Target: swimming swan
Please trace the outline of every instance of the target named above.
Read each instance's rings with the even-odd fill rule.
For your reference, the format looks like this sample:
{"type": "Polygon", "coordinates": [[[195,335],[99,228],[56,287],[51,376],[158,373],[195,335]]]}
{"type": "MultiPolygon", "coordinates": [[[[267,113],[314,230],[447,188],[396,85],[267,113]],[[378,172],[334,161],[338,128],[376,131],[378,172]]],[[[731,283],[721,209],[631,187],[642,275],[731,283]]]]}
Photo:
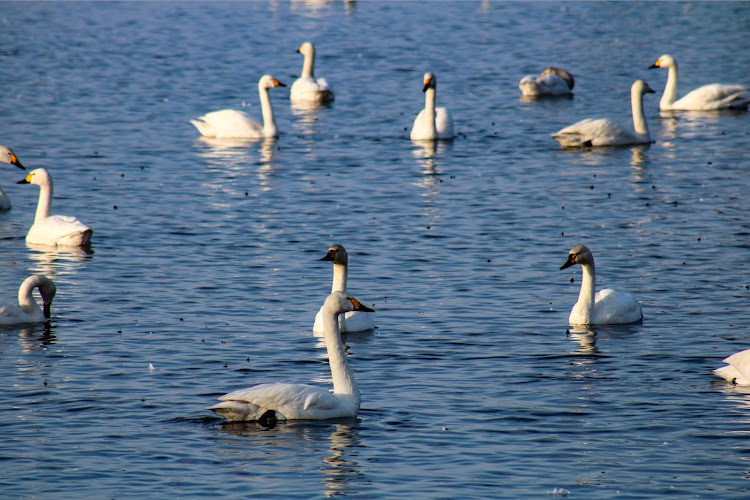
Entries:
{"type": "Polygon", "coordinates": [[[445,107],[435,107],[437,82],[436,77],[433,73],[428,72],[424,74],[423,83],[423,91],[425,94],[425,105],[424,109],[420,111],[414,121],[410,136],[410,140],[426,140],[451,139],[454,137],[453,126],[453,120],[450,114],[445,107]]]}
{"type": "Polygon", "coordinates": [[[5,325],[27,323],[34,323],[43,322],[50,318],[51,314],[50,310],[52,301],[56,293],[56,287],[53,281],[41,275],[32,275],[24,280],[19,288],[18,295],[18,305],[9,301],[0,302],[0,324],[5,325]],[[39,307],[33,296],[33,290],[38,287],[43,303],[43,309],[39,307]]]}
{"type": "Polygon", "coordinates": [[[676,61],[670,54],[663,54],[650,68],[669,68],[666,86],[660,104],[660,110],[689,110],[698,111],[728,109],[747,109],[750,98],[747,94],[748,89],[740,85],[730,85],[714,83],[702,86],[690,92],[676,101],[678,74],[678,66],[676,61]]]}
{"type": "Polygon", "coordinates": [[[713,373],[722,378],[737,385],[744,386],[750,385],[750,349],[733,354],[722,361],[728,365],[714,370],[713,373]]]}
{"type": "Polygon", "coordinates": [[[333,382],[333,392],[317,386],[281,383],[263,384],[229,393],[219,398],[221,402],[208,408],[230,421],[264,420],[323,419],[350,417],[356,416],[360,406],[360,392],[346,358],[338,327],[337,316],[344,312],[353,310],[372,311],[344,292],[336,291],[327,298],[324,304],[325,340],[333,382]]]}
{"type": "Polygon", "coordinates": [[[306,104],[325,104],[334,101],[334,95],[333,90],[326,80],[322,78],[315,79],[314,74],[315,48],[311,42],[305,42],[298,48],[297,52],[304,55],[304,60],[302,74],[292,85],[290,92],[290,99],[293,103],[306,104]]]}
{"type": "MultiPolygon", "coordinates": [[[[25,167],[24,167],[10,148],[6,146],[0,146],[0,162],[12,164],[25,171],[25,167]]],[[[11,210],[11,203],[9,198],[0,186],[0,212],[11,210]]]]}
{"type": "Polygon", "coordinates": [[[258,82],[258,86],[263,120],[263,124],[256,121],[244,112],[230,109],[215,111],[190,121],[199,131],[202,136],[216,138],[239,138],[254,139],[274,137],[278,137],[279,133],[275,120],[268,89],[287,86],[269,75],[263,75],[258,82]]]}
{"type": "Polygon", "coordinates": [[[17,183],[20,184],[34,184],[40,186],[39,200],[34,221],[26,237],[26,242],[32,244],[55,246],[68,246],[77,247],[89,245],[93,231],[74,217],[59,215],[50,215],[53,195],[53,182],[49,173],[44,168],[39,168],[30,172],[27,177],[17,183]]]}
{"type": "MultiPolygon", "coordinates": [[[[330,261],[333,265],[333,279],[331,292],[340,291],[346,292],[348,269],[348,255],[344,247],[339,244],[335,244],[329,247],[328,251],[321,261],[330,261]]],[[[339,328],[341,333],[370,330],[375,328],[374,321],[374,316],[371,312],[359,311],[350,311],[339,316],[339,328]]],[[[316,316],[313,328],[313,332],[318,336],[324,332],[324,324],[323,319],[325,306],[322,306],[316,316]]]]}
{"type": "Polygon", "coordinates": [[[624,127],[609,119],[585,119],[562,129],[551,135],[564,147],[605,146],[614,146],[651,143],[651,139],[646,121],[644,116],[642,99],[644,94],[655,92],[642,80],[636,80],[631,87],[631,102],[634,130],[624,127]]]}
{"type": "Polygon", "coordinates": [[[582,282],[578,301],[572,308],[569,318],[569,325],[623,324],[638,322],[643,318],[641,304],[634,299],[630,294],[620,292],[610,289],[603,289],[595,294],[596,284],[594,258],[587,246],[579,245],[571,249],[567,260],[559,269],[563,270],[576,264],[582,265],[582,282]]]}
{"type": "Polygon", "coordinates": [[[533,75],[528,75],[521,79],[519,86],[523,96],[569,96],[574,86],[574,78],[570,73],[560,68],[552,67],[547,67],[539,76],[533,75]]]}

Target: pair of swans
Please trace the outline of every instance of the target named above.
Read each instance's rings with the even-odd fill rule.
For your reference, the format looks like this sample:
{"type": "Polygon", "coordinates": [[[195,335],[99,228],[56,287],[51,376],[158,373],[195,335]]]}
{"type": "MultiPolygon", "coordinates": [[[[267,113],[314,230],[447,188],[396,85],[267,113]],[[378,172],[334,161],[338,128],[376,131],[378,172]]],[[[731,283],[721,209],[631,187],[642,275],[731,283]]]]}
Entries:
{"type": "Polygon", "coordinates": [[[325,301],[323,307],[324,338],[326,344],[333,383],[333,393],[320,387],[303,384],[275,383],[259,385],[231,392],[219,398],[220,402],[208,408],[230,421],[260,421],[340,418],[357,416],[360,405],[360,392],[348,363],[340,335],[338,317],[343,313],[354,311],[374,312],[343,291],[333,291],[325,301]]]}
{"type": "MultiPolygon", "coordinates": [[[[0,162],[13,165],[25,171],[25,167],[24,167],[10,148],[6,146],[0,146],[0,162]]],[[[4,212],[11,209],[11,203],[9,198],[0,186],[0,212],[4,212]]]]}
{"type": "MultiPolygon", "coordinates": [[[[330,261],[333,265],[333,277],[331,293],[338,291],[346,292],[348,271],[348,255],[344,247],[338,243],[330,246],[325,256],[320,259],[322,261],[330,261]]],[[[341,333],[365,331],[375,329],[374,316],[371,312],[359,311],[351,311],[339,316],[339,328],[341,333]]],[[[316,315],[313,327],[313,331],[316,336],[320,336],[324,331],[324,305],[316,315]]]]}
{"type": "Polygon", "coordinates": [[[53,183],[51,175],[44,168],[39,168],[30,172],[27,177],[18,182],[18,184],[34,184],[40,186],[40,193],[34,222],[26,236],[26,243],[46,246],[87,247],[90,243],[93,230],[74,217],[61,215],[52,215],[51,210],[53,194],[53,183]]]}
{"type": "Polygon", "coordinates": [[[587,247],[582,245],[577,245],[570,250],[567,261],[559,268],[562,270],[577,264],[582,266],[582,281],[578,301],[573,307],[569,316],[569,325],[585,325],[624,324],[637,322],[643,319],[641,304],[629,294],[609,289],[603,289],[596,293],[595,265],[593,255],[587,247]]]}
{"type": "Polygon", "coordinates": [[[665,89],[660,102],[660,110],[674,110],[707,111],[727,109],[747,109],[750,99],[747,88],[740,85],[731,85],[714,83],[702,86],[688,93],[680,99],[676,101],[678,74],[678,66],[674,57],[669,54],[664,54],[653,64],[648,69],[668,68],[668,75],[665,89]]]}
{"type": "Polygon", "coordinates": [[[555,67],[547,67],[539,76],[533,75],[526,75],[518,84],[523,96],[530,97],[543,97],[570,96],[575,83],[573,77],[570,73],[563,69],[555,67]]]}
{"type": "Polygon", "coordinates": [[[43,322],[49,319],[51,315],[51,305],[56,293],[56,287],[53,281],[41,275],[32,275],[24,280],[19,288],[18,295],[18,304],[8,301],[0,302],[0,325],[6,325],[43,322]],[[36,288],[39,290],[43,305],[41,308],[34,299],[33,292],[36,288]]]}
{"type": "Polygon", "coordinates": [[[631,103],[633,123],[633,130],[609,119],[585,119],[566,127],[551,135],[564,147],[617,146],[641,144],[649,144],[651,140],[643,109],[643,96],[647,93],[655,93],[644,80],[636,80],[631,87],[631,103]]]}
{"type": "Polygon", "coordinates": [[[410,139],[419,141],[426,140],[449,140],[454,138],[453,124],[453,120],[451,115],[445,107],[436,107],[436,96],[437,80],[435,75],[430,72],[426,72],[423,78],[423,91],[425,94],[425,107],[419,113],[415,119],[410,134],[410,139]]]}

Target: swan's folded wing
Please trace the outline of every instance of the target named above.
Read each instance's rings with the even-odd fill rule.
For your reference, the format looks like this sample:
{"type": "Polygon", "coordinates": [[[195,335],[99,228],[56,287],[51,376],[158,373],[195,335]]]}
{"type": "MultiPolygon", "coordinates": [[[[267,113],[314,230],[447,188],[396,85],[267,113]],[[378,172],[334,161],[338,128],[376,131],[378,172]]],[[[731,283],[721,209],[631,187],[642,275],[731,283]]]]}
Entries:
{"type": "Polygon", "coordinates": [[[435,125],[440,139],[448,139],[454,137],[454,128],[452,116],[446,107],[436,107],[435,112],[435,125]]]}
{"type": "Polygon", "coordinates": [[[612,289],[602,289],[595,294],[595,312],[597,316],[594,323],[601,324],[622,324],[640,321],[643,317],[641,304],[630,294],[616,291],[612,289]]]}
{"type": "Polygon", "coordinates": [[[230,109],[225,109],[208,113],[195,120],[191,121],[202,134],[208,137],[225,138],[263,138],[263,126],[252,118],[247,114],[241,111],[230,109]],[[205,129],[206,134],[202,133],[205,129]]]}
{"type": "Polygon", "coordinates": [[[691,110],[711,110],[728,108],[733,107],[747,106],[750,97],[742,94],[747,94],[748,89],[740,85],[708,84],[693,90],[674,103],[672,107],[680,109],[691,110]]]}
{"type": "Polygon", "coordinates": [[[750,349],[733,354],[725,359],[724,362],[733,367],[744,380],[750,381],[750,349]]]}

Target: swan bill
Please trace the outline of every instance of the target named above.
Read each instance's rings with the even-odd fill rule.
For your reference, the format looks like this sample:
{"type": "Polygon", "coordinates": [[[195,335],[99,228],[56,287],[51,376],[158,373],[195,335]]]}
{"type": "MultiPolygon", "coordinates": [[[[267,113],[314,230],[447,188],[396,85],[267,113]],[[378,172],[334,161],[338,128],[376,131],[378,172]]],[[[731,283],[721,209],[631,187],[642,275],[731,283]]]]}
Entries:
{"type": "Polygon", "coordinates": [[[576,264],[576,258],[577,254],[570,253],[566,261],[559,269],[559,270],[563,270],[572,266],[576,264]]]}
{"type": "Polygon", "coordinates": [[[354,307],[353,311],[375,312],[374,309],[372,309],[360,303],[356,298],[352,297],[348,297],[348,299],[352,304],[353,308],[354,307]]]}
{"type": "Polygon", "coordinates": [[[23,170],[25,170],[25,166],[21,164],[17,157],[14,153],[10,152],[10,163],[15,166],[23,170]]]}

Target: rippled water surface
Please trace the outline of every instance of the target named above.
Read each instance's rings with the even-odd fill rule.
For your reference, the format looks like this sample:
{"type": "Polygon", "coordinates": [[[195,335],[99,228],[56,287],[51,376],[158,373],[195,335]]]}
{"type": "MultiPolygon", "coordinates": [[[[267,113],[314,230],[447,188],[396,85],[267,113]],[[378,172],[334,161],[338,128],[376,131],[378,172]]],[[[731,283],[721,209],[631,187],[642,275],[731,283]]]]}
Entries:
{"type": "Polygon", "coordinates": [[[44,272],[59,287],[50,324],[0,329],[0,420],[2,432],[0,489],[4,498],[388,497],[545,498],[557,491],[572,498],[747,498],[750,473],[750,393],[720,381],[712,373],[723,357],[750,346],[750,148],[748,113],[659,115],[658,104],[667,72],[645,69],[667,51],[681,62],[680,94],[710,81],[750,84],[750,3],[399,3],[365,2],[150,3],[0,3],[1,138],[29,168],[46,167],[55,178],[55,208],[94,227],[93,254],[54,252],[25,245],[39,188],[15,183],[25,175],[7,164],[0,169],[0,181],[15,206],[0,217],[2,298],[12,300],[26,275],[44,272]],[[276,425],[226,424],[204,409],[227,391],[271,380],[330,385],[324,345],[311,334],[314,315],[330,289],[331,265],[319,260],[333,241],[344,244],[350,255],[349,292],[377,309],[377,330],[344,336],[363,396],[357,419],[276,425]],[[260,116],[256,80],[267,72],[290,85],[302,69],[297,47],[307,39],[317,43],[317,73],[332,82],[338,98],[329,108],[291,109],[287,87],[270,91],[282,137],[262,142],[202,141],[188,119],[218,108],[236,108],[260,116]],[[558,271],[572,245],[587,244],[597,258],[599,284],[629,291],[644,303],[644,323],[585,331],[568,330],[567,318],[580,286],[580,268],[558,271]],[[608,116],[630,123],[629,87],[642,77],[658,92],[644,98],[654,144],[616,149],[564,151],[548,134],[584,117],[608,116]],[[439,77],[438,102],[452,111],[459,135],[452,143],[424,146],[407,139],[412,120],[423,105],[422,74],[429,69],[439,77]],[[577,76],[574,99],[526,102],[519,99],[518,80],[553,63],[577,76]]]}

